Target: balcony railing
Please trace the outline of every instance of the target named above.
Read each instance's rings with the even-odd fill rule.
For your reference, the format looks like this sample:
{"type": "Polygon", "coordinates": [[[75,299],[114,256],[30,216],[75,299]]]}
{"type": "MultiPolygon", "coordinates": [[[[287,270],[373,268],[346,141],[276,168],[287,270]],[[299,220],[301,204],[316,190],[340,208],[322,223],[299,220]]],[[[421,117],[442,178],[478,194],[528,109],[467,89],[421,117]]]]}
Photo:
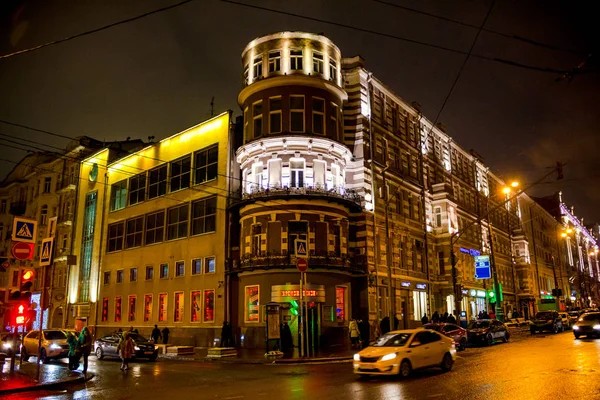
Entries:
{"type": "MultiPolygon", "coordinates": [[[[342,269],[357,273],[366,273],[366,257],[362,255],[347,255],[343,254],[339,255],[333,252],[316,252],[313,250],[307,258],[309,268],[326,268],[342,269]]],[[[234,271],[275,268],[279,269],[296,268],[296,257],[284,251],[280,253],[269,253],[263,252],[260,254],[247,254],[242,257],[234,268],[234,271]]]]}
{"type": "Polygon", "coordinates": [[[265,198],[277,198],[291,196],[325,197],[335,199],[344,200],[360,208],[362,199],[359,194],[351,190],[347,190],[342,187],[336,187],[328,189],[320,186],[312,187],[304,186],[306,187],[279,187],[263,188],[261,187],[253,188],[251,192],[238,192],[231,195],[231,204],[252,200],[261,200],[265,198]]]}

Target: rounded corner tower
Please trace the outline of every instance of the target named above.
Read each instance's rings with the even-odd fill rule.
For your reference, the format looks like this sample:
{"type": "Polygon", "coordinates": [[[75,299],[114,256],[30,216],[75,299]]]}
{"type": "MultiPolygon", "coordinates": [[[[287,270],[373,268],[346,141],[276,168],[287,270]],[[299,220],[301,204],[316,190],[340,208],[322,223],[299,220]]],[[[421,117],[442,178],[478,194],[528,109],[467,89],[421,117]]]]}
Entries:
{"type": "Polygon", "coordinates": [[[241,184],[239,196],[233,204],[239,216],[239,249],[232,268],[232,298],[232,320],[241,328],[246,347],[264,347],[266,311],[262,308],[268,303],[278,303],[282,323],[286,321],[292,330],[293,342],[297,346],[299,284],[300,274],[296,268],[297,258],[306,258],[308,265],[308,286],[303,290],[308,302],[306,321],[311,331],[307,348],[344,343],[345,331],[351,312],[353,299],[359,295],[352,291],[353,280],[360,275],[364,281],[365,261],[349,247],[352,216],[362,211],[360,195],[353,191],[353,178],[348,179],[347,168],[353,161],[352,151],[344,142],[342,107],[348,96],[342,85],[342,56],[337,46],[325,36],[301,32],[279,32],[254,39],[242,51],[242,60],[244,85],[238,96],[238,102],[243,112],[243,143],[234,155],[241,171],[241,184]],[[301,255],[305,244],[306,256],[301,255]]]}

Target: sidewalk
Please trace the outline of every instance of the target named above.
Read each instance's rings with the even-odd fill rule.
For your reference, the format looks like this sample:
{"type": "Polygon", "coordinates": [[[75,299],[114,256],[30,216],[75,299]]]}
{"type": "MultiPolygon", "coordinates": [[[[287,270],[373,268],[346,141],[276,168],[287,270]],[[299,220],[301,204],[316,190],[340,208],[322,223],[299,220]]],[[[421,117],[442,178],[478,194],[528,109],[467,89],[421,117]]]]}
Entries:
{"type": "Polygon", "coordinates": [[[40,364],[40,383],[34,382],[36,374],[36,363],[23,362],[22,367],[19,368],[18,360],[15,366],[15,370],[12,374],[9,372],[10,366],[10,362],[5,363],[0,374],[0,397],[11,393],[56,388],[71,384],[84,382],[93,378],[94,375],[88,372],[85,378],[82,372],[76,371],[72,372],[67,367],[56,365],[50,365],[40,364]]]}
{"type": "Polygon", "coordinates": [[[176,355],[160,355],[161,358],[177,360],[188,360],[218,362],[249,364],[284,364],[307,363],[317,363],[338,362],[352,360],[353,356],[358,350],[345,347],[341,348],[337,348],[322,350],[310,354],[310,356],[301,358],[299,354],[299,349],[294,348],[292,352],[286,353],[281,357],[277,358],[273,357],[265,357],[265,349],[257,349],[237,348],[237,356],[233,357],[211,358],[207,358],[208,348],[194,348],[194,354],[178,356],[176,355]]]}

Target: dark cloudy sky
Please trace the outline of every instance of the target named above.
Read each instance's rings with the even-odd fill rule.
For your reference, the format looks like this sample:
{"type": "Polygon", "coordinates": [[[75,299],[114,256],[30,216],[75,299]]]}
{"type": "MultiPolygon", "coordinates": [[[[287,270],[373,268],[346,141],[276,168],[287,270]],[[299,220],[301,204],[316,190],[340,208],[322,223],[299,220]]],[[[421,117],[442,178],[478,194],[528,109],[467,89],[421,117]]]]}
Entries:
{"type": "MultiPolygon", "coordinates": [[[[245,45],[255,37],[280,30],[300,30],[324,33],[339,46],[344,56],[362,55],[368,68],[406,101],[419,101],[430,120],[436,116],[465,56],[459,54],[349,29],[212,0],[198,0],[166,12],[37,51],[0,60],[0,119],[72,136],[87,135],[106,140],[168,136],[208,118],[212,95],[218,112],[229,108],[239,115],[236,99],[241,86],[240,54],[245,45]]],[[[448,128],[449,134],[466,149],[475,149],[498,175],[532,183],[559,160],[567,163],[564,180],[540,185],[529,193],[541,196],[562,189],[566,202],[575,206],[575,213],[589,222],[600,221],[600,160],[597,154],[600,144],[600,74],[595,72],[577,76],[571,81],[554,82],[558,74],[532,71],[486,60],[470,58],[440,119],[448,128]]],[[[571,69],[584,60],[587,53],[597,51],[599,34],[592,2],[496,1],[485,28],[573,50],[578,54],[556,51],[482,31],[473,53],[553,69],[571,69]]],[[[178,2],[174,0],[110,0],[34,1],[2,0],[0,27],[0,55],[68,36],[178,2]]],[[[242,0],[250,3],[467,51],[477,30],[367,0],[290,0],[286,1],[242,0]]],[[[490,1],[387,1],[479,26],[490,6],[490,1]]],[[[0,123],[0,133],[46,144],[64,146],[67,141],[0,123]]],[[[5,142],[0,141],[0,158],[16,162],[26,153],[7,148],[5,142]]],[[[0,160],[0,178],[15,165],[0,160]]],[[[585,69],[598,69],[597,56],[586,63],[585,69]]]]}

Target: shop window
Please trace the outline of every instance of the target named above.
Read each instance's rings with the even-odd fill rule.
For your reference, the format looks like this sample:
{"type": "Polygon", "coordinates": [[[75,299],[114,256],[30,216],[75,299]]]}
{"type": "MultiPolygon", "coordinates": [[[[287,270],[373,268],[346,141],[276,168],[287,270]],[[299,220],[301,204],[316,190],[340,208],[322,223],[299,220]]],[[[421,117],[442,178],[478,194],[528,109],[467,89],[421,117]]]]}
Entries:
{"type": "Polygon", "coordinates": [[[324,69],[323,54],[318,52],[313,52],[313,72],[316,74],[323,74],[324,69]]]}
{"type": "Polygon", "coordinates": [[[202,303],[202,291],[197,290],[199,291],[191,291],[191,322],[200,322],[200,318],[201,318],[200,312],[201,308],[200,307],[202,303]]]}
{"type": "Polygon", "coordinates": [[[218,144],[194,153],[194,183],[198,184],[217,179],[218,173],[218,144]]]}
{"type": "Polygon", "coordinates": [[[125,247],[126,248],[130,248],[142,246],[143,228],[144,216],[132,219],[131,219],[126,222],[125,247]]]}
{"type": "Polygon", "coordinates": [[[165,322],[167,319],[167,293],[160,293],[159,296],[159,314],[158,321],[161,322],[165,322]]]}
{"type": "Polygon", "coordinates": [[[143,317],[144,322],[150,322],[152,319],[152,312],[153,298],[152,294],[148,294],[144,296],[144,319],[143,317]]]}
{"type": "Polygon", "coordinates": [[[304,187],[304,173],[305,163],[303,159],[297,159],[293,160],[290,160],[290,177],[291,187],[295,187],[299,188],[304,187]]]}
{"type": "Polygon", "coordinates": [[[336,322],[344,322],[346,319],[346,287],[336,287],[336,322]]]}
{"type": "Polygon", "coordinates": [[[255,80],[257,80],[263,77],[263,62],[262,55],[259,56],[254,58],[253,63],[253,75],[255,80]]]}
{"type": "Polygon", "coordinates": [[[413,312],[412,314],[413,320],[419,321],[427,312],[427,307],[426,292],[420,291],[413,291],[413,312]]]}
{"type": "Polygon", "coordinates": [[[280,133],[282,130],[282,101],[280,96],[275,98],[269,98],[269,133],[280,133]]]}
{"type": "Polygon", "coordinates": [[[149,214],[146,216],[145,227],[145,244],[148,245],[162,242],[164,239],[164,229],[165,211],[160,211],[155,213],[149,214]]]}
{"type": "Polygon", "coordinates": [[[279,72],[281,69],[281,52],[279,51],[273,51],[269,53],[268,58],[268,65],[269,73],[279,72]]]}
{"type": "Polygon", "coordinates": [[[153,169],[149,171],[148,176],[148,199],[152,199],[161,196],[165,195],[167,190],[167,166],[166,164],[159,167],[153,169]]]}
{"type": "Polygon", "coordinates": [[[129,296],[128,301],[129,299],[128,306],[128,321],[133,322],[131,321],[135,321],[136,313],[136,296],[129,296]]]}
{"type": "Polygon", "coordinates": [[[175,263],[175,275],[176,277],[180,277],[184,276],[185,270],[185,265],[184,261],[179,261],[175,263]]]}
{"type": "Polygon", "coordinates": [[[245,322],[259,322],[259,312],[260,308],[259,299],[259,285],[255,285],[251,286],[245,286],[245,299],[246,309],[245,318],[245,322]]]}
{"type": "Polygon", "coordinates": [[[191,270],[192,275],[198,275],[202,273],[202,259],[193,259],[191,263],[192,265],[192,272],[191,270]]]}
{"type": "Polygon", "coordinates": [[[206,233],[215,232],[216,228],[216,210],[217,196],[192,202],[192,218],[191,235],[197,235],[206,233]]]}
{"type": "Polygon", "coordinates": [[[115,322],[121,322],[122,302],[122,298],[119,296],[115,298],[115,319],[114,317],[115,322]]]}
{"type": "Polygon", "coordinates": [[[206,274],[211,273],[215,273],[215,257],[206,257],[204,260],[205,268],[204,273],[206,274]]]}
{"type": "Polygon", "coordinates": [[[263,125],[262,122],[262,101],[257,101],[259,102],[254,103],[252,107],[253,107],[253,130],[254,138],[258,138],[258,137],[262,136],[263,125]]]}
{"type": "Polygon", "coordinates": [[[109,299],[105,297],[105,298],[102,299],[102,319],[101,317],[102,322],[107,322],[108,320],[108,309],[109,299]]]}
{"type": "Polygon", "coordinates": [[[318,134],[325,134],[325,129],[324,125],[325,123],[325,100],[318,98],[313,98],[313,133],[318,134]]]}
{"type": "Polygon", "coordinates": [[[215,290],[204,290],[204,299],[203,303],[204,305],[204,309],[203,322],[214,322],[215,317],[214,312],[214,304],[215,290]]]}
{"type": "Polygon", "coordinates": [[[175,292],[174,297],[174,322],[183,322],[184,308],[184,293],[182,292],[175,292]]]}
{"type": "Polygon", "coordinates": [[[129,205],[134,205],[144,201],[145,197],[146,185],[146,177],[145,173],[142,173],[133,177],[129,179],[129,205]]]}
{"type": "Polygon", "coordinates": [[[171,176],[170,183],[170,192],[174,192],[183,189],[188,188],[190,184],[191,156],[189,155],[174,161],[170,163],[171,176]]]}
{"type": "Polygon", "coordinates": [[[303,54],[302,50],[291,50],[290,53],[290,69],[293,71],[302,71],[303,67],[303,54]]]}
{"type": "Polygon", "coordinates": [[[302,133],[305,131],[304,126],[304,96],[298,95],[291,95],[290,98],[290,132],[297,132],[302,133]]]}
{"type": "Polygon", "coordinates": [[[172,240],[187,237],[188,229],[188,203],[183,205],[179,206],[168,209],[167,218],[167,240],[172,240]]]}

